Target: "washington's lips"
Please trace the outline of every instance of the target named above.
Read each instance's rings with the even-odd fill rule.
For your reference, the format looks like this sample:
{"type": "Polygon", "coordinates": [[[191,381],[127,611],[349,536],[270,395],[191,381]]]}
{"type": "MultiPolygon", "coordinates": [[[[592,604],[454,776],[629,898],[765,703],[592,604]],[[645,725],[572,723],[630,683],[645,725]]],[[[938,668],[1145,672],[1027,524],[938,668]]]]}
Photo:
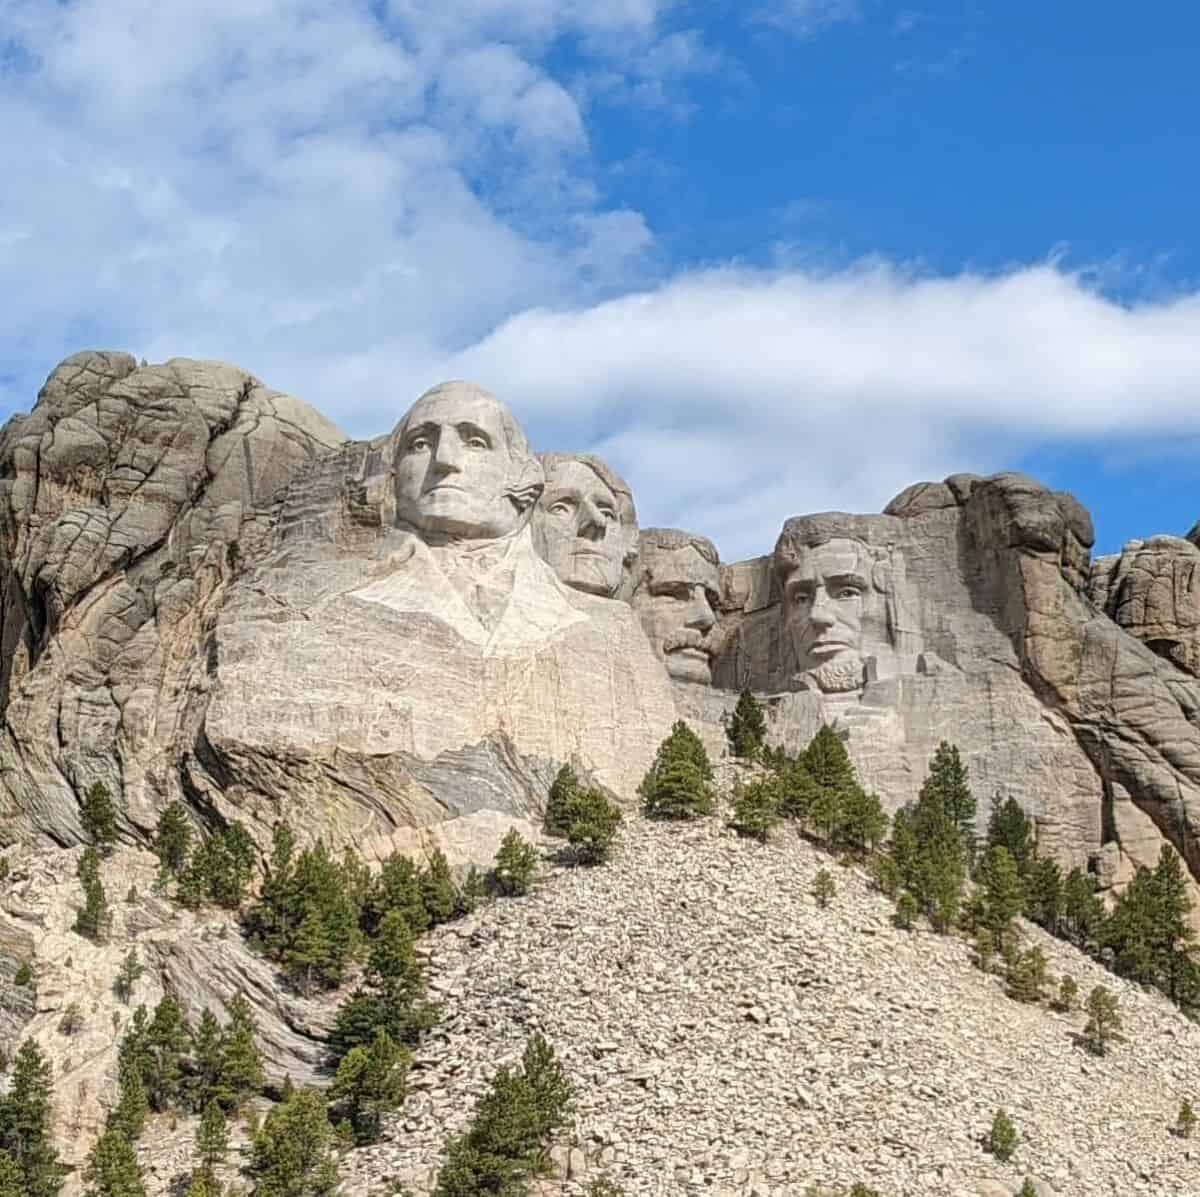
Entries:
{"type": "Polygon", "coordinates": [[[703,649],[691,646],[684,645],[671,648],[666,651],[672,655],[681,656],[700,661],[708,662],[710,654],[703,649]]]}

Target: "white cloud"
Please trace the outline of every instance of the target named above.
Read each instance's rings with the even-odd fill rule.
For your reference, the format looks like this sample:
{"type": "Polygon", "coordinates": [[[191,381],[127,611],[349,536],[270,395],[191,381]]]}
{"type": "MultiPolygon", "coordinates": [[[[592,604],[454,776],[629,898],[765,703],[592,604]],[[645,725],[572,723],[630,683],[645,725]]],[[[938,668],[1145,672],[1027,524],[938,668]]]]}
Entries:
{"type": "Polygon", "coordinates": [[[756,20],[802,38],[811,37],[831,25],[859,19],[860,11],[858,0],[761,0],[752,10],[756,20]]]}

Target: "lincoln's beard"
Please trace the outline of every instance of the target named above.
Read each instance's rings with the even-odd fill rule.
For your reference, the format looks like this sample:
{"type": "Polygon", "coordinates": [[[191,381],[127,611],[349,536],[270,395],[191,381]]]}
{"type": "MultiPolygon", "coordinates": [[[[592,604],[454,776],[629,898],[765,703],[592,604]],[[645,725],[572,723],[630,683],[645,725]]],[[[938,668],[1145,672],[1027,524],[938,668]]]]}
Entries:
{"type": "Polygon", "coordinates": [[[829,660],[801,673],[800,677],[825,693],[846,693],[860,690],[863,684],[864,664],[858,652],[843,652],[829,660]]]}

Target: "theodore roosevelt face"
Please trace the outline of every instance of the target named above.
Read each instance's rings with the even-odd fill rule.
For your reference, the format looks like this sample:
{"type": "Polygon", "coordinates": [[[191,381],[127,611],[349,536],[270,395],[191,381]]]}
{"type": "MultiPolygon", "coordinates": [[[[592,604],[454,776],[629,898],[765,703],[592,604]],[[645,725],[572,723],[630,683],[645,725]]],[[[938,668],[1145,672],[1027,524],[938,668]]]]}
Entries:
{"type": "Polygon", "coordinates": [[[634,597],[634,605],[652,644],[661,655],[670,676],[676,680],[702,684],[711,684],[711,665],[714,647],[711,635],[715,624],[720,588],[719,568],[690,543],[669,548],[644,542],[642,546],[643,579],[634,597]]]}
{"type": "Polygon", "coordinates": [[[501,403],[485,391],[469,384],[444,384],[419,398],[403,422],[395,463],[395,490],[398,520],[421,531],[458,538],[483,539],[500,537],[518,529],[524,514],[512,498],[511,488],[522,465],[511,443],[511,418],[501,403]]]}

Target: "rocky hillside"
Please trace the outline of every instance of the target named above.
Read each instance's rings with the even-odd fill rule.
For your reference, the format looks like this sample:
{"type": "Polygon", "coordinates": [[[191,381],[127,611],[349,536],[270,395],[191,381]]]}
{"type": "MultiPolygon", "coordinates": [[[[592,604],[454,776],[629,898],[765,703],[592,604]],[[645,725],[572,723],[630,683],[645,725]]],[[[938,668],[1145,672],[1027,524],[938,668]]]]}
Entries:
{"type": "MultiPolygon", "coordinates": [[[[1101,983],[1118,995],[1129,1041],[1101,1059],[1088,1053],[1078,1039],[1086,1017],[1010,1000],[999,977],[982,974],[962,939],[894,928],[891,907],[858,867],[841,867],[785,827],[766,847],[739,839],[716,818],[680,827],[631,819],[611,864],[590,870],[547,864],[545,881],[530,896],[497,901],[465,920],[436,929],[423,941],[445,1018],[419,1053],[408,1101],[378,1145],[349,1153],[343,1164],[345,1194],[384,1194],[399,1179],[416,1195],[428,1192],[446,1135],[461,1127],[497,1065],[514,1061],[531,1029],[542,1029],[563,1058],[578,1093],[574,1137],[555,1151],[561,1174],[545,1190],[578,1195],[602,1171],[631,1194],[793,1195],[820,1184],[837,1193],[862,1180],[889,1197],[1004,1197],[1030,1176],[1042,1197],[1188,1193],[1200,1182],[1200,1148],[1169,1133],[1183,1098],[1200,1096],[1200,1031],[1161,997],[1119,980],[1071,948],[1024,924],[1023,935],[1045,948],[1053,981],[1070,974],[1084,995],[1101,983]],[[994,1111],[1007,1109],[1022,1138],[1012,1162],[1000,1164],[983,1147],[994,1111]],[[824,911],[811,898],[812,881],[823,866],[834,872],[837,894],[824,911]]],[[[142,1148],[154,1195],[187,1169],[193,1126],[183,1121],[147,1133],[142,1148]]]]}

